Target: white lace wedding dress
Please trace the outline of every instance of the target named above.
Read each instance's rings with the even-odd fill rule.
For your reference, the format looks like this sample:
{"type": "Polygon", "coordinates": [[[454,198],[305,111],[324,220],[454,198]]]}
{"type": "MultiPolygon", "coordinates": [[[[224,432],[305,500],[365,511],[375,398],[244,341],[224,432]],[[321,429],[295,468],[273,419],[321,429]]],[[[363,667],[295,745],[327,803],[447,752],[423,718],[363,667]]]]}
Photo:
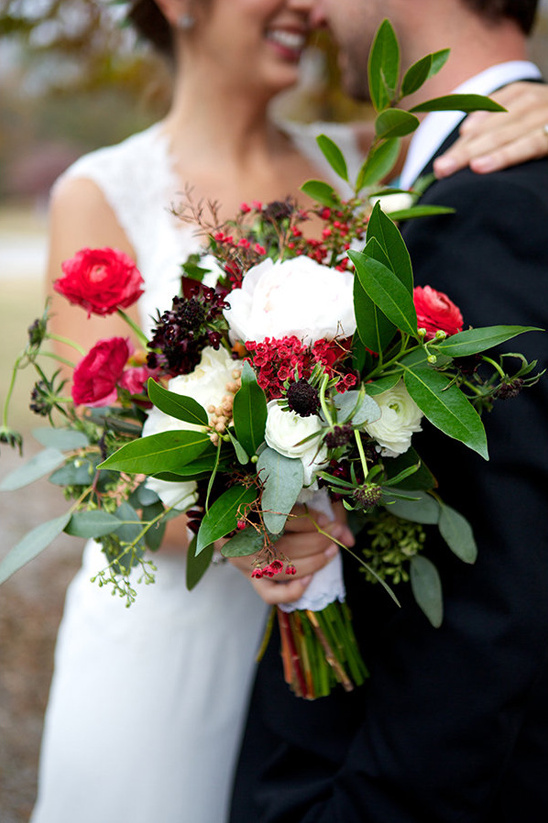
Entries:
{"type": "MultiPolygon", "coordinates": [[[[128,610],[122,601],[89,580],[105,564],[99,547],[92,542],[85,547],[82,567],[69,587],[55,655],[55,669],[46,716],[39,777],[39,794],[31,823],[222,823],[226,818],[232,775],[257,651],[264,628],[266,608],[247,581],[228,562],[212,566],[194,591],[186,591],[184,556],[156,555],[156,583],[139,587],[136,601],[128,610]]],[[[139,305],[144,329],[149,330],[157,308],[166,309],[179,289],[180,263],[200,245],[192,227],[178,222],[169,211],[181,189],[172,170],[168,142],[157,125],[115,146],[85,155],[66,172],[70,177],[91,179],[100,187],[135,250],[146,286],[139,305]]],[[[360,161],[350,129],[343,126],[309,126],[286,126],[297,147],[310,158],[324,176],[330,172],[313,139],[318,132],[327,130],[342,148],[354,169],[360,161]]]]}

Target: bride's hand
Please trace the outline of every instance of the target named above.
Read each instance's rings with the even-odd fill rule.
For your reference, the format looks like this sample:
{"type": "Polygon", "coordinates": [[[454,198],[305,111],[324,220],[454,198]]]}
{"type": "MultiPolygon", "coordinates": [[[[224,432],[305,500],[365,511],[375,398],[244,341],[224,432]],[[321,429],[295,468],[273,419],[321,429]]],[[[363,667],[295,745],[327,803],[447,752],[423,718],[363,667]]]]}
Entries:
{"type": "MultiPolygon", "coordinates": [[[[264,601],[270,605],[293,602],[300,598],[309,584],[313,574],[329,563],[339,550],[338,544],[334,540],[349,546],[354,545],[354,538],[344,519],[344,509],[335,507],[335,520],[331,521],[323,514],[311,513],[318,525],[325,534],[320,533],[303,507],[297,505],[288,519],[284,534],[276,543],[279,553],[288,558],[296,567],[297,573],[291,577],[281,574],[273,578],[252,579],[253,586],[264,601]]],[[[241,558],[231,558],[231,562],[249,579],[254,567],[255,555],[241,558]]]]}
{"type": "Polygon", "coordinates": [[[465,119],[460,130],[461,135],[448,151],[434,161],[434,172],[438,178],[446,177],[469,165],[474,172],[482,174],[492,172],[524,162],[546,156],[548,152],[548,86],[530,82],[517,82],[489,96],[508,109],[506,113],[475,112],[465,119]]]}

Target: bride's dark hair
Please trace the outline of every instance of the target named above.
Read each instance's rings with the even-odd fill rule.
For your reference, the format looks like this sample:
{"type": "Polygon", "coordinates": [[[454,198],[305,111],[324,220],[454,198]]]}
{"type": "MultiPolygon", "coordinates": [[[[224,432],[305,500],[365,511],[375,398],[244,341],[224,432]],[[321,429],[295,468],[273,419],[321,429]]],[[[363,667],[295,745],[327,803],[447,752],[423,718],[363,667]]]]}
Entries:
{"type": "Polygon", "coordinates": [[[163,54],[169,57],[173,57],[173,44],[171,27],[154,0],[133,0],[129,11],[127,17],[139,34],[148,41],[163,54]]]}

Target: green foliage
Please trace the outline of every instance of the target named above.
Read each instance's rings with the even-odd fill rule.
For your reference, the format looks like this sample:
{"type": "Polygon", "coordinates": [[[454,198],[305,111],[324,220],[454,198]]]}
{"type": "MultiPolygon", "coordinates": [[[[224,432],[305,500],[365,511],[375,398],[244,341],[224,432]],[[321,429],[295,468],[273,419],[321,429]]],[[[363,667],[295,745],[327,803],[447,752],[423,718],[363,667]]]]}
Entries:
{"type": "Polygon", "coordinates": [[[260,454],[257,464],[257,473],[260,479],[264,484],[261,502],[265,527],[272,535],[278,535],[282,532],[289,514],[295,504],[303,486],[304,478],[304,472],[301,460],[287,458],[270,448],[265,448],[260,454]]]}
{"type": "Polygon", "coordinates": [[[245,362],[241,374],[241,386],[234,398],[233,410],[236,435],[239,442],[248,455],[254,455],[263,441],[267,416],[267,405],[264,391],[258,386],[256,377],[249,363],[245,362]]]}

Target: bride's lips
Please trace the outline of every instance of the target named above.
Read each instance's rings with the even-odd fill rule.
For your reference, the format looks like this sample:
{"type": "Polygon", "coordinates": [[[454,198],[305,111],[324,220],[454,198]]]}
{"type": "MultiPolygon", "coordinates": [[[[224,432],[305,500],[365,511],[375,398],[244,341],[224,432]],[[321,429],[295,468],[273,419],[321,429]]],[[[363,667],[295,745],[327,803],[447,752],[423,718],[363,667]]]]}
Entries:
{"type": "Polygon", "coordinates": [[[273,27],[266,30],[266,38],[281,56],[288,60],[295,62],[299,60],[307,42],[307,32],[303,30],[292,29],[288,28],[275,28],[273,27]]]}

